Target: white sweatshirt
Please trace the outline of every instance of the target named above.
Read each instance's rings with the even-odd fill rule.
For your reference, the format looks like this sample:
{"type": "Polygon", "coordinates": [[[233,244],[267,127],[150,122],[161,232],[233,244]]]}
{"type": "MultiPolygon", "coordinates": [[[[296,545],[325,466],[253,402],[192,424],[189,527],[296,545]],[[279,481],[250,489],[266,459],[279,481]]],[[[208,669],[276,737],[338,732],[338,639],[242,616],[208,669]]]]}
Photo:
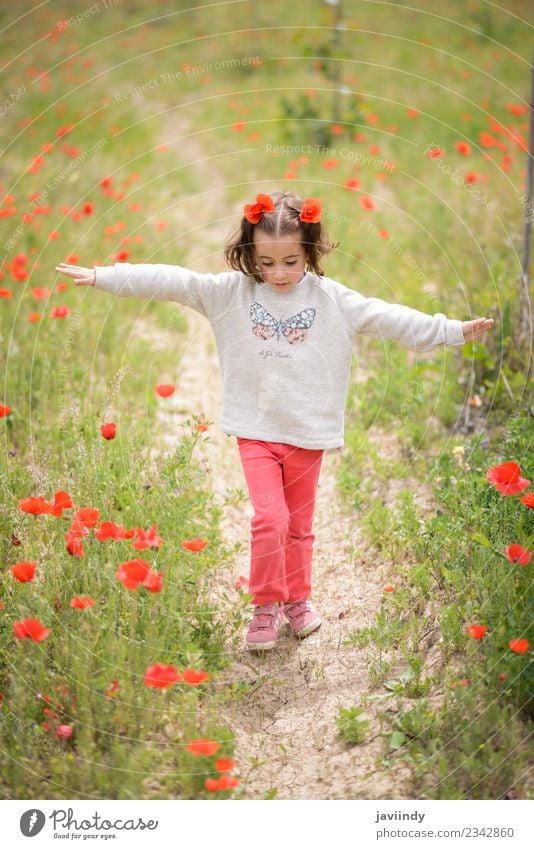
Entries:
{"type": "Polygon", "coordinates": [[[438,312],[432,316],[411,308],[372,297],[367,298],[333,279],[307,271],[292,290],[279,292],[237,271],[202,273],[177,265],[117,262],[112,266],[95,266],[96,288],[121,297],[174,301],[191,308],[207,318],[214,332],[223,383],[223,407],[219,425],[225,434],[272,442],[282,442],[308,449],[342,450],[344,443],[344,418],[354,342],[359,333],[381,339],[393,339],[416,351],[427,351],[439,345],[460,346],[465,343],[461,322],[438,312]]]}

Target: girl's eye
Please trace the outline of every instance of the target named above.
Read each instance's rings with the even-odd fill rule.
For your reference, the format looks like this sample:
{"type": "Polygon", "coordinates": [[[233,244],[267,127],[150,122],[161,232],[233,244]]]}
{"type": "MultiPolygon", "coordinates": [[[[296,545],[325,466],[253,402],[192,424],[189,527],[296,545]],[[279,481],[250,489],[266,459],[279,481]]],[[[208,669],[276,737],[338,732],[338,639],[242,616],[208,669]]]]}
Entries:
{"type": "MultiPolygon", "coordinates": [[[[267,263],[264,261],[262,261],[262,263],[266,268],[272,267],[272,263],[267,263]]],[[[291,261],[286,263],[288,265],[296,265],[296,262],[298,261],[291,261]]]]}

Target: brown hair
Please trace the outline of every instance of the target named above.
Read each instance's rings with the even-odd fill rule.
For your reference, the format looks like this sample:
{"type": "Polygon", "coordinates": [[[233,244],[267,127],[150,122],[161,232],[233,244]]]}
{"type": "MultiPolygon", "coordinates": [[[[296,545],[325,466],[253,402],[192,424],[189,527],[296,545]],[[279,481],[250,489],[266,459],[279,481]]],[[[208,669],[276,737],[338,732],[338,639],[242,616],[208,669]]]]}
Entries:
{"type": "Polygon", "coordinates": [[[251,224],[244,215],[236,230],[229,235],[224,250],[224,258],[229,267],[250,276],[258,283],[265,282],[257,266],[253,236],[256,230],[271,236],[295,235],[299,237],[306,256],[307,268],[320,276],[325,274],[320,262],[321,258],[340,245],[331,241],[322,222],[313,223],[300,220],[299,214],[305,201],[291,192],[275,192],[270,195],[274,202],[274,209],[270,212],[264,212],[257,224],[251,224]]]}

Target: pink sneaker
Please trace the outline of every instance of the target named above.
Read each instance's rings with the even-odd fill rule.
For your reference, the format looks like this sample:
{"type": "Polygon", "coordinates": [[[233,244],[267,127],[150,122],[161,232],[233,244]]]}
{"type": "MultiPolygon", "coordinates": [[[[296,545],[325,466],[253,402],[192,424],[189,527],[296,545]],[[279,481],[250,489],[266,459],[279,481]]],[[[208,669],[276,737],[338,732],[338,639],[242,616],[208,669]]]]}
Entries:
{"type": "Polygon", "coordinates": [[[281,627],[284,622],[284,613],[282,605],[277,603],[272,602],[261,605],[255,605],[254,610],[253,617],[249,625],[246,637],[246,645],[248,649],[257,650],[271,649],[274,647],[281,627]]]}
{"type": "Polygon", "coordinates": [[[290,603],[284,603],[284,612],[290,624],[293,634],[299,638],[304,637],[320,627],[321,623],[321,619],[313,607],[310,601],[308,599],[290,603]]]}

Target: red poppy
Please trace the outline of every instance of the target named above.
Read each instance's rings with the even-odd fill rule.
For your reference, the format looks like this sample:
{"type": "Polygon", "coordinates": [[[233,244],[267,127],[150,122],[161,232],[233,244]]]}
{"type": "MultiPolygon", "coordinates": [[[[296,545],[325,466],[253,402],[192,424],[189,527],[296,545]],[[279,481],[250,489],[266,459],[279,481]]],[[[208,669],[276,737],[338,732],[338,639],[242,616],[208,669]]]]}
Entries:
{"type": "Polygon", "coordinates": [[[137,590],[141,583],[148,591],[154,592],[158,592],[162,589],[163,579],[162,575],[151,570],[149,564],[143,560],[138,558],[120,564],[119,568],[116,573],[117,579],[128,589],[137,590]]]}
{"type": "Polygon", "coordinates": [[[515,115],[521,115],[526,114],[529,110],[528,104],[507,104],[506,109],[515,115]]]}
{"type": "Polygon", "coordinates": [[[145,670],[144,682],[145,686],[163,689],[168,687],[180,681],[181,676],[174,666],[157,663],[145,670]]]}
{"type": "Polygon", "coordinates": [[[494,485],[501,494],[508,496],[517,494],[526,488],[530,485],[530,481],[520,477],[520,468],[518,464],[512,461],[492,467],[487,470],[486,476],[488,481],[494,485]]]}
{"type": "Polygon", "coordinates": [[[13,575],[19,582],[23,583],[31,581],[35,575],[37,564],[35,561],[23,561],[13,564],[10,568],[13,575]]]}
{"type": "Polygon", "coordinates": [[[115,692],[119,690],[119,683],[117,679],[113,679],[110,686],[106,692],[105,693],[105,697],[108,698],[115,692]]]}
{"type": "Polygon", "coordinates": [[[72,499],[69,493],[65,491],[57,491],[54,496],[54,506],[64,509],[70,508],[74,506],[72,499]]]}
{"type": "Polygon", "coordinates": [[[196,425],[196,429],[201,432],[203,432],[207,430],[209,426],[202,422],[201,422],[196,425]]]}
{"type": "MultiPolygon", "coordinates": [[[[94,536],[98,541],[103,542],[109,539],[121,540],[127,538],[129,533],[123,526],[111,521],[104,521],[100,523],[99,528],[94,530],[94,536]]],[[[134,534],[130,534],[131,537],[134,534]]]]}
{"type": "Polygon", "coordinates": [[[89,529],[78,519],[73,519],[70,526],[66,532],[65,537],[68,535],[72,538],[76,538],[81,539],[89,534],[89,529]]]}
{"type": "Polygon", "coordinates": [[[236,761],[232,759],[228,758],[219,758],[215,763],[215,769],[219,772],[225,772],[229,771],[235,767],[236,761]]]}
{"type": "Polygon", "coordinates": [[[161,384],[155,386],[155,391],[159,396],[164,397],[168,397],[174,393],[176,388],[174,385],[168,384],[161,384]]]}
{"type": "Polygon", "coordinates": [[[8,406],[2,405],[0,403],[0,418],[3,417],[7,416],[12,412],[12,408],[8,406]]]}
{"type": "Polygon", "coordinates": [[[149,563],[139,558],[137,558],[120,564],[115,576],[126,588],[136,590],[141,582],[143,581],[150,570],[149,563]]]}
{"type": "Polygon", "coordinates": [[[523,503],[528,507],[532,509],[534,508],[534,492],[531,492],[520,498],[519,500],[523,503]]]}
{"type": "Polygon", "coordinates": [[[233,584],[236,589],[240,589],[248,585],[248,581],[246,577],[244,576],[239,576],[237,581],[233,584]]]}
{"type": "Polygon", "coordinates": [[[195,552],[201,551],[204,547],[208,545],[208,541],[201,538],[192,538],[194,539],[185,540],[181,542],[182,547],[186,548],[188,550],[195,552]]]}
{"type": "Polygon", "coordinates": [[[455,143],[455,147],[458,153],[462,155],[467,155],[471,154],[471,147],[467,142],[463,141],[459,141],[455,143]]]}
{"type": "Polygon", "coordinates": [[[71,556],[82,557],[85,555],[83,544],[77,536],[73,536],[68,531],[65,535],[66,547],[67,551],[71,556]]]}
{"type": "Polygon", "coordinates": [[[89,507],[85,507],[78,510],[74,518],[78,520],[87,528],[93,528],[97,524],[100,514],[98,509],[89,507]]]}
{"type": "Polygon", "coordinates": [[[22,511],[35,515],[49,514],[51,506],[43,497],[29,497],[19,500],[19,506],[22,511]]]}
{"type": "Polygon", "coordinates": [[[322,206],[321,201],[317,198],[310,198],[305,199],[301,209],[300,216],[299,216],[302,221],[308,223],[315,223],[320,222],[322,206]]]}
{"type": "Polygon", "coordinates": [[[64,305],[60,305],[53,308],[50,313],[50,316],[54,318],[63,318],[69,315],[70,311],[69,307],[64,305]]]}
{"type": "Polygon", "coordinates": [[[61,725],[56,726],[55,730],[56,736],[60,739],[67,739],[72,736],[73,730],[72,726],[64,724],[59,724],[61,725]]]}
{"type": "Polygon", "coordinates": [[[188,684],[196,685],[205,682],[209,678],[209,674],[207,672],[188,668],[183,671],[183,681],[188,684]]]}
{"type": "Polygon", "coordinates": [[[395,591],[395,588],[391,585],[389,584],[383,587],[383,592],[390,593],[395,591]]]}
{"type": "Polygon", "coordinates": [[[47,637],[51,630],[45,628],[39,620],[35,619],[25,619],[27,620],[18,621],[13,623],[13,628],[15,639],[21,639],[28,638],[35,642],[41,642],[47,637]]]}
{"type": "Polygon", "coordinates": [[[213,792],[229,789],[239,785],[239,781],[232,776],[228,775],[221,775],[218,779],[206,778],[204,784],[206,790],[213,792]]]}
{"type": "Polygon", "coordinates": [[[520,638],[510,640],[508,644],[510,649],[516,653],[521,654],[525,653],[529,649],[530,645],[528,639],[520,638]]]}
{"type": "Polygon", "coordinates": [[[74,124],[68,124],[59,128],[56,132],[56,136],[58,137],[62,137],[76,128],[74,124]]]}
{"type": "Polygon", "coordinates": [[[350,190],[357,190],[360,186],[360,181],[355,178],[348,178],[343,184],[344,187],[350,190]]]}
{"type": "Polygon", "coordinates": [[[135,529],[137,533],[137,539],[132,543],[132,547],[137,550],[141,550],[150,547],[159,547],[163,544],[163,540],[157,535],[156,531],[157,529],[155,525],[152,525],[148,532],[141,528],[135,529]]]}
{"type": "Polygon", "coordinates": [[[96,601],[90,597],[73,597],[70,601],[69,605],[73,608],[78,609],[85,609],[94,605],[96,601]]]}
{"type": "Polygon", "coordinates": [[[481,131],[479,134],[480,144],[485,147],[492,147],[497,146],[497,140],[486,131],[481,131]]]}
{"type": "Polygon", "coordinates": [[[532,552],[526,549],[522,548],[522,546],[518,544],[511,544],[506,549],[506,556],[510,562],[525,566],[529,564],[532,556],[532,552]]]}
{"type": "Polygon", "coordinates": [[[216,753],[220,749],[220,744],[209,739],[203,738],[199,738],[190,741],[186,746],[186,749],[194,755],[203,756],[210,756],[216,753]]]}
{"type": "Polygon", "coordinates": [[[113,421],[108,423],[105,423],[100,426],[100,431],[103,437],[107,440],[113,440],[116,436],[116,425],[113,421]]]}
{"type": "Polygon", "coordinates": [[[32,288],[32,295],[35,299],[40,300],[48,298],[51,294],[51,290],[47,288],[41,287],[32,288]]]}
{"type": "Polygon", "coordinates": [[[433,159],[442,158],[446,153],[445,149],[441,148],[437,146],[432,146],[427,153],[428,157],[433,159]]]}
{"type": "Polygon", "coordinates": [[[162,588],[163,584],[163,577],[161,573],[157,573],[152,570],[149,570],[142,583],[142,584],[148,591],[153,592],[160,592],[162,588]]]}
{"type": "Polygon", "coordinates": [[[375,204],[372,198],[368,196],[364,195],[359,198],[360,205],[361,205],[363,209],[370,210],[375,210],[375,204]]]}
{"type": "Polygon", "coordinates": [[[337,159],[333,158],[328,158],[330,159],[325,159],[322,164],[322,167],[326,169],[330,170],[338,166],[339,162],[337,159]]]}
{"type": "Polygon", "coordinates": [[[274,200],[267,194],[260,193],[256,195],[256,203],[252,204],[245,204],[244,209],[244,217],[251,223],[255,224],[259,222],[264,212],[272,212],[274,209],[274,200]]]}
{"type": "Polygon", "coordinates": [[[482,639],[488,630],[487,626],[479,624],[470,624],[466,629],[466,634],[474,639],[478,640],[482,639]]]}

